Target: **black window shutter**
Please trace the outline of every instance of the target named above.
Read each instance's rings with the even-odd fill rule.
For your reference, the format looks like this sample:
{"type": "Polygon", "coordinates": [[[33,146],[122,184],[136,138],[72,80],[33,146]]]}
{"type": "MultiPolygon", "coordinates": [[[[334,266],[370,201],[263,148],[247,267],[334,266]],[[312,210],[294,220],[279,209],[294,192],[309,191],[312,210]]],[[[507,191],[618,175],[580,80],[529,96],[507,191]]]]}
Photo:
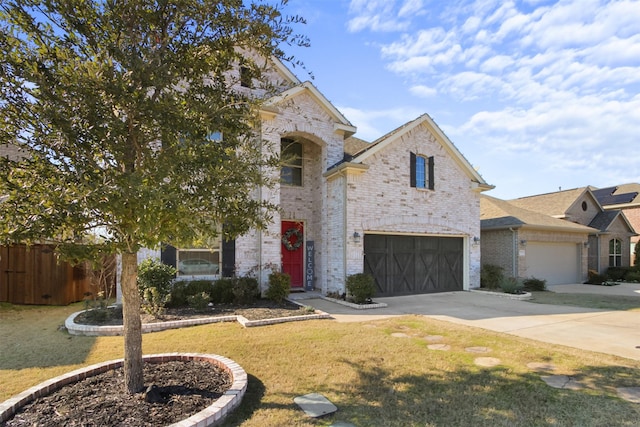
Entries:
{"type": "Polygon", "coordinates": [[[416,187],[416,154],[412,152],[410,152],[410,187],[416,187]]]}
{"type": "Polygon", "coordinates": [[[434,190],[434,157],[432,156],[428,158],[428,187],[430,190],[434,190]]]}
{"type": "Polygon", "coordinates": [[[222,244],[222,277],[233,277],[235,273],[235,263],[236,259],[235,250],[235,240],[229,240],[223,239],[222,244]]]}
{"type": "Polygon", "coordinates": [[[177,255],[176,248],[170,245],[166,244],[161,244],[161,262],[174,268],[176,268],[176,259],[177,255]]]}

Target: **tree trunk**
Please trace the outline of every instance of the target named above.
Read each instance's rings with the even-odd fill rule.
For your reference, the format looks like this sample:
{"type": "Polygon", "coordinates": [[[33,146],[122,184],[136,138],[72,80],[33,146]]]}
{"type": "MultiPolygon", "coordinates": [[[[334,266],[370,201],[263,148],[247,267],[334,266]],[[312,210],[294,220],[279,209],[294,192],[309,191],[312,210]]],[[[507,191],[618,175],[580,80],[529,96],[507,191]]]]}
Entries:
{"type": "Polygon", "coordinates": [[[129,393],[132,394],[142,391],[144,387],[143,371],[141,317],[140,315],[141,303],[141,299],[137,284],[137,254],[133,253],[124,253],[122,256],[122,278],[121,282],[122,292],[124,336],[124,368],[125,384],[129,393]]]}

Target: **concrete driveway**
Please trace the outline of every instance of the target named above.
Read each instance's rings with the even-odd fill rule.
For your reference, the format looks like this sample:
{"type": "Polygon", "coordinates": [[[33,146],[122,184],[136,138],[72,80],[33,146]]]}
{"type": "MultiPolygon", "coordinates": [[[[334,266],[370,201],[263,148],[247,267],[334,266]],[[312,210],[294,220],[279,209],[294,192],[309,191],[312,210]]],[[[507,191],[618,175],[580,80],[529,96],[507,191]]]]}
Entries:
{"type": "MultiPolygon", "coordinates": [[[[383,298],[376,298],[376,302],[386,303],[387,307],[374,309],[358,310],[317,298],[303,302],[331,314],[336,320],[344,322],[363,321],[410,314],[423,315],[432,318],[509,334],[541,341],[640,360],[640,311],[613,311],[554,305],[540,304],[494,296],[478,292],[452,292],[446,293],[383,298]]],[[[640,285],[625,284],[613,287],[582,285],[561,285],[550,290],[557,292],[575,292],[620,294],[640,297],[640,285]]]]}

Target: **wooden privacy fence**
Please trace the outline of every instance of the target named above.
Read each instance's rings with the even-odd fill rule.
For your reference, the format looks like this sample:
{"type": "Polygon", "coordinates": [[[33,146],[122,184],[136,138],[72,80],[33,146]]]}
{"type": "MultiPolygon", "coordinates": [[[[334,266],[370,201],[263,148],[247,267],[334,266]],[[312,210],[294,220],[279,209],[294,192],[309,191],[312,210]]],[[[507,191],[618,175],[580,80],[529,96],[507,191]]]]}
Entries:
{"type": "MultiPolygon", "coordinates": [[[[104,284],[95,284],[94,273],[84,263],[75,266],[57,259],[52,246],[46,245],[34,245],[28,247],[24,245],[17,245],[8,247],[0,247],[0,302],[19,304],[64,305],[94,296],[104,284]]],[[[114,276],[113,272],[109,272],[106,276],[106,281],[110,287],[114,276]]]]}

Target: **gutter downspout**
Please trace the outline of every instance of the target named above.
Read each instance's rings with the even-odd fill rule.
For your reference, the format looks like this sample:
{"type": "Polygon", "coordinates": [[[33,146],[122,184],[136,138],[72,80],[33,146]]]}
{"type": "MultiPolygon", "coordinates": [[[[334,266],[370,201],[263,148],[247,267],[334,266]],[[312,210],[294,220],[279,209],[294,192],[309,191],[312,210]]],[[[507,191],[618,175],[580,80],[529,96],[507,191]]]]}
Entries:
{"type": "Polygon", "coordinates": [[[342,175],[343,177],[343,237],[344,241],[343,258],[343,280],[342,291],[346,293],[347,262],[347,247],[348,243],[347,220],[347,198],[348,180],[347,178],[348,174],[345,170],[342,175]]]}
{"type": "Polygon", "coordinates": [[[512,257],[512,277],[518,277],[516,269],[517,269],[517,252],[518,248],[517,243],[518,245],[517,238],[517,231],[515,230],[511,227],[509,227],[509,231],[513,232],[512,233],[512,252],[513,250],[512,257]]]}

